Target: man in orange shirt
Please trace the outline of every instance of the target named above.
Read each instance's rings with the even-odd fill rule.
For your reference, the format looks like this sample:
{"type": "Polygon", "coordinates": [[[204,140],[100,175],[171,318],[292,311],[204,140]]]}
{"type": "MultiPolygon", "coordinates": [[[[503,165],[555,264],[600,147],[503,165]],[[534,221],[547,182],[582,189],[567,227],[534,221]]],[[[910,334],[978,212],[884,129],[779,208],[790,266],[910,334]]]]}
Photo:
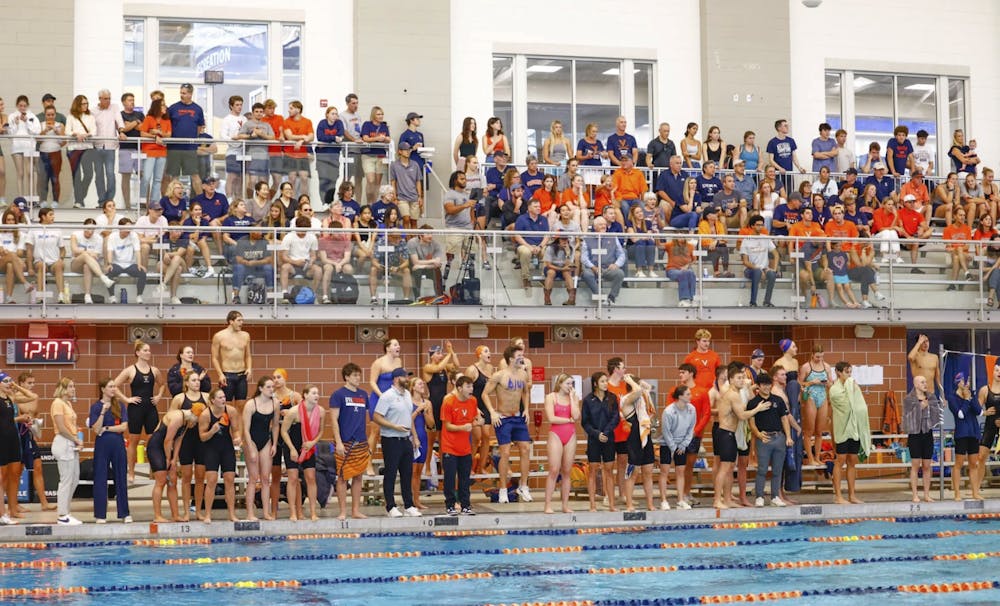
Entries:
{"type": "Polygon", "coordinates": [[[691,352],[684,358],[683,362],[694,366],[696,370],[694,379],[696,384],[707,391],[714,385],[716,370],[721,364],[719,356],[710,348],[712,335],[707,329],[700,329],[695,333],[696,349],[691,352]]]}
{"type": "Polygon", "coordinates": [[[303,106],[300,101],[295,100],[289,104],[288,113],[288,119],[284,120],[283,129],[284,140],[295,143],[295,145],[285,148],[284,169],[295,192],[296,198],[309,192],[310,169],[309,169],[311,150],[310,144],[315,138],[312,121],[302,116],[303,106]]]}
{"type": "Polygon", "coordinates": [[[477,400],[473,395],[473,380],[461,374],[455,381],[455,389],[444,398],[441,410],[441,441],[440,445],[444,474],[444,491],[447,515],[454,516],[459,513],[455,508],[456,501],[460,503],[462,515],[476,515],[471,508],[470,495],[472,461],[470,436],[474,426],[483,426],[484,420],[478,410],[477,400]],[[458,490],[456,499],[455,488],[457,478],[458,490]]]}
{"type": "Polygon", "coordinates": [[[620,204],[623,216],[627,217],[631,207],[635,204],[640,204],[643,196],[649,188],[643,173],[635,168],[631,155],[626,154],[620,158],[620,167],[613,173],[612,180],[616,201],[620,204]]]}
{"type": "Polygon", "coordinates": [[[929,223],[931,216],[931,205],[930,196],[921,169],[915,168],[911,174],[911,179],[901,186],[900,197],[902,199],[909,195],[913,195],[916,201],[913,209],[922,214],[929,223]]]}
{"type": "MultiPolygon", "coordinates": [[[[630,432],[624,417],[620,415],[620,421],[614,432],[614,444],[615,442],[617,484],[619,492],[619,498],[624,501],[626,481],[626,473],[628,458],[627,440],[630,432]]],[[[620,407],[622,401],[631,389],[625,379],[625,367],[624,360],[620,357],[613,357],[608,360],[606,365],[608,377],[607,391],[616,396],[620,407]]],[[[614,495],[607,495],[610,501],[614,495]]]]}
{"type": "MultiPolygon", "coordinates": [[[[828,266],[824,253],[825,248],[821,242],[808,240],[796,242],[803,255],[802,265],[799,271],[799,278],[800,290],[805,298],[807,305],[816,291],[818,282],[823,282],[826,287],[829,301],[833,305],[834,297],[834,285],[832,272],[828,266]]],[[[801,238],[822,238],[826,235],[822,228],[813,221],[813,213],[811,207],[801,210],[801,220],[789,228],[789,236],[801,238]]],[[[825,306],[820,299],[819,306],[825,306]]]]}
{"type": "MultiPolygon", "coordinates": [[[[280,145],[268,145],[269,163],[269,167],[272,179],[271,191],[279,191],[283,176],[288,173],[284,167],[284,158],[283,147],[280,145]]],[[[267,99],[264,103],[264,114],[262,121],[268,124],[274,133],[276,142],[284,141],[284,118],[279,114],[275,114],[276,106],[276,102],[272,99],[267,99]]]]}
{"type": "MultiPolygon", "coordinates": [[[[898,210],[899,220],[906,234],[900,234],[902,238],[919,239],[929,239],[932,235],[932,230],[928,222],[921,213],[915,209],[916,199],[912,194],[903,196],[902,207],[898,210]]],[[[919,249],[921,244],[914,243],[905,245],[910,251],[911,261],[913,265],[917,263],[919,249]]],[[[914,274],[921,274],[925,273],[919,268],[915,267],[910,270],[914,274]]]]}
{"type": "MultiPolygon", "coordinates": [[[[971,280],[972,276],[968,269],[970,254],[968,244],[947,244],[946,249],[951,257],[952,263],[950,280],[954,281],[958,279],[960,271],[964,272],[964,280],[971,280]]],[[[943,239],[947,241],[956,240],[972,240],[971,228],[966,221],[967,214],[964,208],[958,207],[954,213],[954,222],[945,228],[943,234],[943,239]]],[[[953,283],[947,287],[947,291],[953,291],[957,288],[953,283]]]]}

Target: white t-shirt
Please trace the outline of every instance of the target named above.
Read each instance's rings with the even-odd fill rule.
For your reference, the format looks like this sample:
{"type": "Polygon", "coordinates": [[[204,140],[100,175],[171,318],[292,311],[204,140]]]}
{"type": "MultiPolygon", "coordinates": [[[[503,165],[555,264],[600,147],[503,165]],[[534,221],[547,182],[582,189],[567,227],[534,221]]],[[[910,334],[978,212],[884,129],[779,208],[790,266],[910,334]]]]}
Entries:
{"type": "Polygon", "coordinates": [[[758,269],[763,269],[770,266],[769,259],[769,252],[775,250],[775,244],[771,239],[767,238],[748,237],[741,242],[740,254],[747,256],[748,260],[752,266],[758,269]]]}
{"type": "Polygon", "coordinates": [[[107,238],[107,244],[112,263],[117,266],[124,267],[128,267],[135,264],[140,248],[140,243],[138,235],[135,231],[131,231],[123,238],[120,232],[116,230],[111,233],[107,238]]]}
{"type": "Polygon", "coordinates": [[[345,112],[340,112],[340,118],[346,129],[351,135],[360,140],[360,134],[363,121],[358,117],[356,113],[345,112]]]}
{"type": "Polygon", "coordinates": [[[109,220],[107,216],[103,212],[98,215],[95,218],[96,225],[100,227],[110,226],[114,226],[118,225],[118,223],[122,216],[116,214],[113,218],[109,220]]]}
{"type": "MultiPolygon", "coordinates": [[[[228,141],[235,140],[235,135],[239,133],[246,120],[242,115],[234,115],[231,113],[222,120],[220,132],[220,138],[228,141]]],[[[240,145],[227,145],[227,156],[236,156],[240,149],[240,145]]]]}
{"type": "Polygon", "coordinates": [[[318,241],[316,237],[313,233],[307,232],[301,238],[297,232],[289,232],[282,240],[283,244],[286,248],[288,257],[293,260],[306,260],[310,258],[310,251],[318,251],[318,241]]]}
{"type": "Polygon", "coordinates": [[[35,261],[42,261],[47,265],[54,263],[62,257],[62,230],[55,228],[43,228],[32,231],[30,236],[34,249],[33,255],[35,261]]]}
{"type": "Polygon", "coordinates": [[[22,237],[15,241],[15,232],[4,231],[0,233],[0,248],[9,252],[16,252],[24,249],[25,238],[22,237]]]}
{"type": "Polygon", "coordinates": [[[925,175],[927,174],[930,164],[933,160],[934,156],[934,151],[932,147],[926,144],[922,145],[914,145],[913,157],[915,165],[920,168],[921,168],[925,175]]]}
{"type": "Polygon", "coordinates": [[[846,147],[838,148],[838,154],[836,158],[837,170],[840,173],[844,173],[849,168],[856,164],[856,159],[854,153],[846,147]]]}
{"type": "Polygon", "coordinates": [[[161,215],[155,223],[151,222],[148,214],[138,218],[135,223],[134,228],[136,233],[144,237],[158,237],[162,232],[149,228],[158,227],[167,228],[169,224],[165,217],[161,215]]]}
{"type": "Polygon", "coordinates": [[[80,230],[73,233],[77,246],[93,255],[99,260],[103,258],[104,239],[99,231],[94,230],[90,238],[85,237],[84,230],[80,230]]]}

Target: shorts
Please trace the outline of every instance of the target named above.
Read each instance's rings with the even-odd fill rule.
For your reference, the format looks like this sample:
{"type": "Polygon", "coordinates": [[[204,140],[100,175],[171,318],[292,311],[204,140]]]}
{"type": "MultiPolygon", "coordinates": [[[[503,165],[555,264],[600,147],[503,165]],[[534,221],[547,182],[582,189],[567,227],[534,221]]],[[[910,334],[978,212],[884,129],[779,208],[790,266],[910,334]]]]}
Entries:
{"type": "Polygon", "coordinates": [[[979,444],[977,439],[972,437],[964,437],[955,439],[955,455],[976,455],[979,451],[979,444]]]}
{"type": "Polygon", "coordinates": [[[200,174],[197,152],[194,150],[170,150],[168,147],[164,174],[174,177],[178,177],[182,175],[193,176],[200,174]]]}
{"type": "Polygon", "coordinates": [[[713,430],[713,450],[715,455],[719,457],[721,462],[727,462],[734,463],[737,458],[737,445],[735,433],[731,431],[720,428],[713,430]]]}
{"type": "Polygon", "coordinates": [[[992,449],[994,442],[995,442],[1000,431],[996,424],[997,416],[988,416],[985,420],[983,431],[983,435],[980,441],[980,445],[992,449]]]}
{"type": "Polygon", "coordinates": [[[362,168],[364,173],[377,173],[382,171],[384,156],[379,156],[363,154],[361,157],[362,161],[362,168]]]}
{"type": "Polygon", "coordinates": [[[279,154],[271,154],[268,158],[269,168],[271,174],[287,174],[284,155],[279,154]]]}
{"type": "Polygon", "coordinates": [[[611,439],[606,442],[601,442],[597,439],[592,437],[588,439],[586,451],[588,463],[608,463],[615,461],[615,444],[611,439]]]}
{"type": "Polygon", "coordinates": [[[457,256],[461,254],[466,241],[467,236],[458,234],[454,235],[449,234],[445,236],[446,244],[445,249],[447,254],[449,254],[457,256]]]}
{"type": "Polygon", "coordinates": [[[308,157],[304,158],[296,158],[285,156],[283,159],[282,164],[286,174],[293,172],[303,172],[308,175],[310,172],[310,160],[308,157]]]}
{"type": "Polygon", "coordinates": [[[749,447],[746,449],[739,449],[738,447],[737,452],[739,457],[748,457],[750,454],[750,449],[749,447]]]}
{"type": "Polygon", "coordinates": [[[227,155],[225,158],[225,172],[231,174],[238,174],[242,173],[244,163],[237,159],[237,155],[227,155]]]}
{"type": "Polygon", "coordinates": [[[245,400],[247,396],[247,378],[245,373],[225,372],[226,384],[222,388],[226,396],[226,401],[229,402],[236,400],[245,400]]]}
{"type": "Polygon", "coordinates": [[[615,453],[618,455],[628,455],[628,441],[616,441],[614,444],[615,453]]]}
{"type": "Polygon", "coordinates": [[[836,455],[858,455],[860,448],[860,440],[847,439],[845,441],[836,443],[835,448],[836,455]]]}
{"type": "Polygon", "coordinates": [[[139,163],[137,150],[129,149],[119,149],[118,154],[119,174],[132,174],[138,172],[138,167],[139,163]]]}
{"type": "Polygon", "coordinates": [[[701,444],[701,438],[702,437],[698,436],[693,437],[686,450],[686,453],[696,455],[700,452],[701,444]]]}
{"type": "Polygon", "coordinates": [[[205,466],[206,472],[216,472],[221,469],[221,473],[228,473],[235,472],[236,468],[236,462],[235,451],[231,444],[224,444],[217,446],[210,442],[205,444],[202,450],[202,462],[205,466]]]}
{"type": "Polygon", "coordinates": [[[908,434],[907,446],[912,460],[922,459],[923,460],[931,460],[933,457],[934,448],[932,432],[924,432],[926,433],[908,434]]]}
{"type": "Polygon", "coordinates": [[[183,435],[178,457],[180,465],[189,465],[194,464],[201,465],[203,462],[203,445],[200,439],[197,425],[190,429],[183,435]]]}
{"type": "Polygon", "coordinates": [[[659,463],[662,465],[668,465],[672,463],[676,466],[685,466],[686,464],[687,452],[679,454],[670,451],[669,446],[662,444],[659,450],[659,463]]]}
{"type": "Polygon", "coordinates": [[[251,159],[247,166],[247,171],[250,175],[263,178],[269,177],[270,171],[270,162],[268,158],[263,158],[259,159],[251,159]]]}
{"type": "Polygon", "coordinates": [[[421,216],[421,207],[417,201],[409,201],[397,200],[396,204],[399,210],[399,213],[402,218],[409,217],[413,219],[419,219],[421,216]]]}
{"type": "Polygon", "coordinates": [[[850,277],[847,275],[834,275],[834,284],[841,285],[841,284],[845,285],[850,284],[850,277]]]}
{"type": "Polygon", "coordinates": [[[140,435],[144,430],[147,435],[152,435],[156,428],[159,422],[159,415],[157,409],[151,402],[141,402],[137,404],[129,404],[127,409],[128,413],[128,433],[134,435],[140,435]]]}
{"type": "Polygon", "coordinates": [[[495,428],[498,445],[505,445],[514,442],[531,442],[531,438],[524,417],[520,415],[501,418],[501,425],[495,428]]]}

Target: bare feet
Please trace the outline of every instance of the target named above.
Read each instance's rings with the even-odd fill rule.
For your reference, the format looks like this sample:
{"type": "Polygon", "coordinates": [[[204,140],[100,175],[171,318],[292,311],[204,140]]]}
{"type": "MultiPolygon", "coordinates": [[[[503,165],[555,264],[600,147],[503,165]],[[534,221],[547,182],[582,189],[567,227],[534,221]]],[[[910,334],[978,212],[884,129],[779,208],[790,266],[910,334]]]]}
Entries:
{"type": "Polygon", "coordinates": [[[787,497],[789,496],[785,495],[782,495],[781,497],[783,501],[785,501],[787,504],[796,505],[798,504],[798,501],[793,500],[787,497]]]}
{"type": "Polygon", "coordinates": [[[834,502],[836,504],[848,504],[849,502],[850,501],[846,500],[841,496],[836,496],[834,502]]]}
{"type": "Polygon", "coordinates": [[[414,506],[421,510],[425,510],[428,509],[428,506],[422,504],[415,501],[414,506]]]}
{"type": "Polygon", "coordinates": [[[958,502],[962,501],[964,500],[961,494],[960,493],[956,493],[954,497],[954,500],[958,502]]]}
{"type": "Polygon", "coordinates": [[[212,522],[211,518],[208,516],[206,516],[202,518],[198,518],[201,519],[199,520],[206,524],[211,524],[212,522]]]}
{"type": "Polygon", "coordinates": [[[920,498],[918,496],[914,495],[912,499],[912,502],[917,503],[921,502],[920,498]]]}
{"type": "Polygon", "coordinates": [[[608,510],[608,511],[613,512],[617,512],[618,510],[616,507],[612,506],[610,506],[608,510]]]}
{"type": "Polygon", "coordinates": [[[352,518],[355,519],[367,519],[367,516],[359,512],[355,512],[353,513],[352,514],[352,518]]]}
{"type": "Polygon", "coordinates": [[[254,515],[248,515],[246,519],[248,521],[253,522],[258,521],[258,518],[254,515]]]}
{"type": "Polygon", "coordinates": [[[744,496],[739,502],[739,504],[743,507],[753,507],[754,505],[749,499],[744,496]]]}
{"type": "Polygon", "coordinates": [[[929,503],[931,502],[935,502],[935,498],[934,500],[929,494],[925,494],[923,499],[924,501],[929,503]]]}
{"type": "Polygon", "coordinates": [[[851,504],[864,504],[864,501],[856,497],[857,496],[853,496],[849,498],[851,504]]]}
{"type": "Polygon", "coordinates": [[[596,512],[597,510],[596,506],[592,505],[589,509],[588,511],[591,512],[596,512]]]}
{"type": "Polygon", "coordinates": [[[239,520],[238,516],[232,515],[228,519],[232,522],[238,522],[239,520]]]}
{"type": "Polygon", "coordinates": [[[727,504],[721,501],[716,500],[713,504],[713,507],[717,509],[728,509],[729,507],[727,504]]]}
{"type": "Polygon", "coordinates": [[[190,521],[190,517],[189,515],[185,515],[185,516],[175,518],[176,523],[177,522],[188,522],[190,521]]]}
{"type": "Polygon", "coordinates": [[[268,521],[274,521],[275,519],[275,517],[269,514],[268,514],[264,516],[264,519],[268,521]]]}
{"type": "Polygon", "coordinates": [[[296,522],[300,519],[298,517],[293,515],[294,516],[290,516],[290,521],[295,522],[296,522]]]}
{"type": "Polygon", "coordinates": [[[319,516],[315,514],[312,514],[310,518],[311,521],[317,521],[319,520],[319,516]]]}
{"type": "Polygon", "coordinates": [[[133,472],[129,474],[128,475],[128,482],[129,484],[133,484],[135,481],[135,473],[133,472]]]}
{"type": "Polygon", "coordinates": [[[346,520],[346,512],[341,512],[337,517],[336,519],[341,520],[341,521],[346,520]]]}
{"type": "Polygon", "coordinates": [[[50,504],[44,504],[41,508],[42,511],[54,511],[57,509],[57,505],[49,503],[50,504]]]}
{"type": "Polygon", "coordinates": [[[545,508],[543,511],[543,513],[548,514],[554,514],[554,511],[550,508],[545,508]]]}
{"type": "Polygon", "coordinates": [[[573,510],[567,507],[568,508],[563,508],[562,512],[565,513],[573,513],[573,510]]]}
{"type": "Polygon", "coordinates": [[[168,523],[171,521],[164,518],[161,516],[155,516],[153,520],[154,523],[168,523]]]}

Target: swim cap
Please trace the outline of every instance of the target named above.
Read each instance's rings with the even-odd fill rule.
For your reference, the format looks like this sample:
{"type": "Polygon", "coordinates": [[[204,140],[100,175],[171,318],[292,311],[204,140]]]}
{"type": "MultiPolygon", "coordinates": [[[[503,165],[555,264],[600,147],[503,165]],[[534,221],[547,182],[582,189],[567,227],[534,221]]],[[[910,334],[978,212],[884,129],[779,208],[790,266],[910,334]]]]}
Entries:
{"type": "Polygon", "coordinates": [[[783,353],[788,351],[794,342],[790,339],[786,338],[779,341],[779,346],[783,353]]]}

